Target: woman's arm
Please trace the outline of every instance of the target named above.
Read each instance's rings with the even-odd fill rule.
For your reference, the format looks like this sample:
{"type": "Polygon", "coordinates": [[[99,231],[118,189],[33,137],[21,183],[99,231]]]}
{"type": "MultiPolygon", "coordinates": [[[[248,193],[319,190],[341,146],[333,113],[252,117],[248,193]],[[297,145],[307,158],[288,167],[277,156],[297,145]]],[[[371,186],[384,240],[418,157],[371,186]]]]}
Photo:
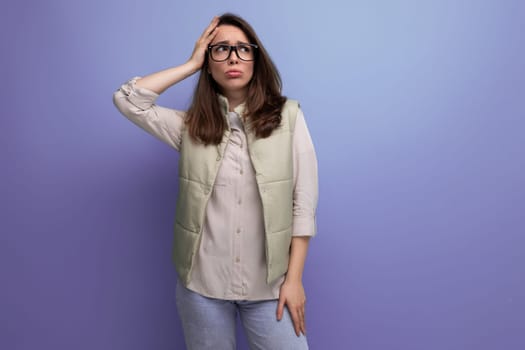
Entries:
{"type": "Polygon", "coordinates": [[[218,17],[214,17],[209,25],[198,39],[195,45],[194,50],[189,60],[185,63],[179,66],[166,69],[143,77],[137,81],[137,87],[145,88],[160,94],[173,85],[177,83],[200,70],[204,62],[206,51],[208,46],[215,36],[218,22],[218,17]]]}
{"type": "Polygon", "coordinates": [[[166,90],[173,85],[181,81],[195,73],[201,68],[191,61],[188,61],[181,65],[165,69],[140,78],[137,81],[136,86],[140,88],[145,88],[158,94],[162,94],[166,90]]]}
{"type": "Polygon", "coordinates": [[[288,271],[285,280],[281,286],[279,301],[277,312],[277,319],[281,320],[284,307],[286,305],[291,315],[296,335],[299,336],[301,331],[306,336],[305,313],[305,306],[306,298],[302,281],[302,277],[310,236],[297,236],[292,238],[288,271]]]}
{"type": "Polygon", "coordinates": [[[155,101],[166,89],[198,71],[203,64],[207,46],[215,36],[215,29],[219,20],[215,17],[196,43],[191,57],[187,62],[179,66],[173,67],[142,77],[136,76],[124,83],[113,95],[113,102],[119,111],[131,121],[149,133],[179,151],[181,144],[181,133],[184,123],[185,112],[156,105],[155,101]]]}
{"type": "Polygon", "coordinates": [[[177,150],[180,149],[181,143],[182,129],[184,125],[185,112],[161,106],[154,104],[159,95],[153,91],[145,88],[137,88],[137,82],[140,77],[136,76],[122,84],[118,90],[113,93],[113,103],[122,115],[153,136],[169,145],[177,150]]]}
{"type": "Polygon", "coordinates": [[[296,333],[299,337],[300,333],[306,334],[305,317],[305,303],[306,299],[302,281],[302,276],[310,237],[316,235],[316,228],[315,215],[318,197],[318,186],[317,163],[315,151],[302,111],[299,110],[294,132],[293,149],[293,156],[294,162],[293,166],[294,180],[293,209],[293,226],[289,265],[285,280],[280,288],[279,303],[276,316],[280,320],[282,315],[285,303],[291,315],[296,333]]]}

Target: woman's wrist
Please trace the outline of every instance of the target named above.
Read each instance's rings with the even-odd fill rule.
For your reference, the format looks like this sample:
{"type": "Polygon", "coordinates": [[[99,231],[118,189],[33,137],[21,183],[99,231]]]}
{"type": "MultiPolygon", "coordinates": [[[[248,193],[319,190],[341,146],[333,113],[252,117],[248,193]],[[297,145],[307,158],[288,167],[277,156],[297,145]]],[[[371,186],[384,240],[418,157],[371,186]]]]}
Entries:
{"type": "Polygon", "coordinates": [[[184,65],[188,71],[188,76],[192,75],[200,70],[201,66],[198,62],[196,62],[191,59],[184,63],[184,65]]]}
{"type": "Polygon", "coordinates": [[[287,274],[283,283],[292,284],[302,284],[302,276],[298,276],[287,274]]]}

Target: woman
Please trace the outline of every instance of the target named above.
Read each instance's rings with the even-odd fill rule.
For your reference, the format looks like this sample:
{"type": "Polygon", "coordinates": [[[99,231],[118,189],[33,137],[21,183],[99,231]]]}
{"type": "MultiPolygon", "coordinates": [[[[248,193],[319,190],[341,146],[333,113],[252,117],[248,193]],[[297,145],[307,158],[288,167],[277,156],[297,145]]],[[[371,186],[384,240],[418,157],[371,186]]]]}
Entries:
{"type": "Polygon", "coordinates": [[[235,349],[235,313],[239,313],[250,347],[256,349],[307,349],[305,318],[305,298],[302,276],[309,240],[316,233],[315,216],[318,192],[316,155],[303,115],[296,101],[288,100],[281,95],[281,81],[277,70],[251,26],[240,17],[230,14],[214,18],[197,41],[190,59],[184,64],[142,77],[137,76],[127,81],[114,93],[113,101],[121,113],[142,128],[179,151],[179,189],[176,212],[173,257],[178,275],[176,301],[188,349],[235,349]],[[185,112],[155,105],[156,98],[169,87],[200,70],[200,75],[190,108],[185,112]]]}

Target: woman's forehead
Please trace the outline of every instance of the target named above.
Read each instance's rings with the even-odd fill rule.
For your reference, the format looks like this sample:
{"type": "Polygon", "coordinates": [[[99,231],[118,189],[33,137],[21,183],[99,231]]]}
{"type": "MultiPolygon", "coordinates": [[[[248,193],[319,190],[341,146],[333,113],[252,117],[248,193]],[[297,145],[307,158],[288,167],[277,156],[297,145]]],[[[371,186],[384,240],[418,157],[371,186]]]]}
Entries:
{"type": "Polygon", "coordinates": [[[237,27],[230,25],[219,25],[218,27],[217,34],[214,39],[214,42],[219,42],[226,41],[231,43],[244,42],[248,42],[248,39],[242,30],[237,27]]]}

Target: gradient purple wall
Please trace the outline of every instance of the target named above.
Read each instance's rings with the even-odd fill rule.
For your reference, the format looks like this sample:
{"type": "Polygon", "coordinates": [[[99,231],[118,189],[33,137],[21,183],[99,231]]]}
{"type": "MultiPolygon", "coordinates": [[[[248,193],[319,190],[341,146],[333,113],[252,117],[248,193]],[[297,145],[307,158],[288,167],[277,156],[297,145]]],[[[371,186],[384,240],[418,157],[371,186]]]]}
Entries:
{"type": "MultiPolygon", "coordinates": [[[[175,271],[170,262],[178,154],[124,119],[112,105],[112,94],[124,80],[184,62],[191,53],[194,41],[213,15],[232,10],[252,22],[282,72],[286,94],[301,101],[318,154],[320,175],[319,233],[312,241],[304,278],[308,301],[307,324],[311,349],[406,350],[520,350],[525,348],[525,67],[525,2],[521,1],[263,1],[51,1],[14,2],[2,11],[2,101],[0,209],[0,349],[183,349],[183,342],[174,300],[175,271]]],[[[157,103],[176,108],[186,108],[194,81],[190,79],[162,94],[157,103]]]]}

